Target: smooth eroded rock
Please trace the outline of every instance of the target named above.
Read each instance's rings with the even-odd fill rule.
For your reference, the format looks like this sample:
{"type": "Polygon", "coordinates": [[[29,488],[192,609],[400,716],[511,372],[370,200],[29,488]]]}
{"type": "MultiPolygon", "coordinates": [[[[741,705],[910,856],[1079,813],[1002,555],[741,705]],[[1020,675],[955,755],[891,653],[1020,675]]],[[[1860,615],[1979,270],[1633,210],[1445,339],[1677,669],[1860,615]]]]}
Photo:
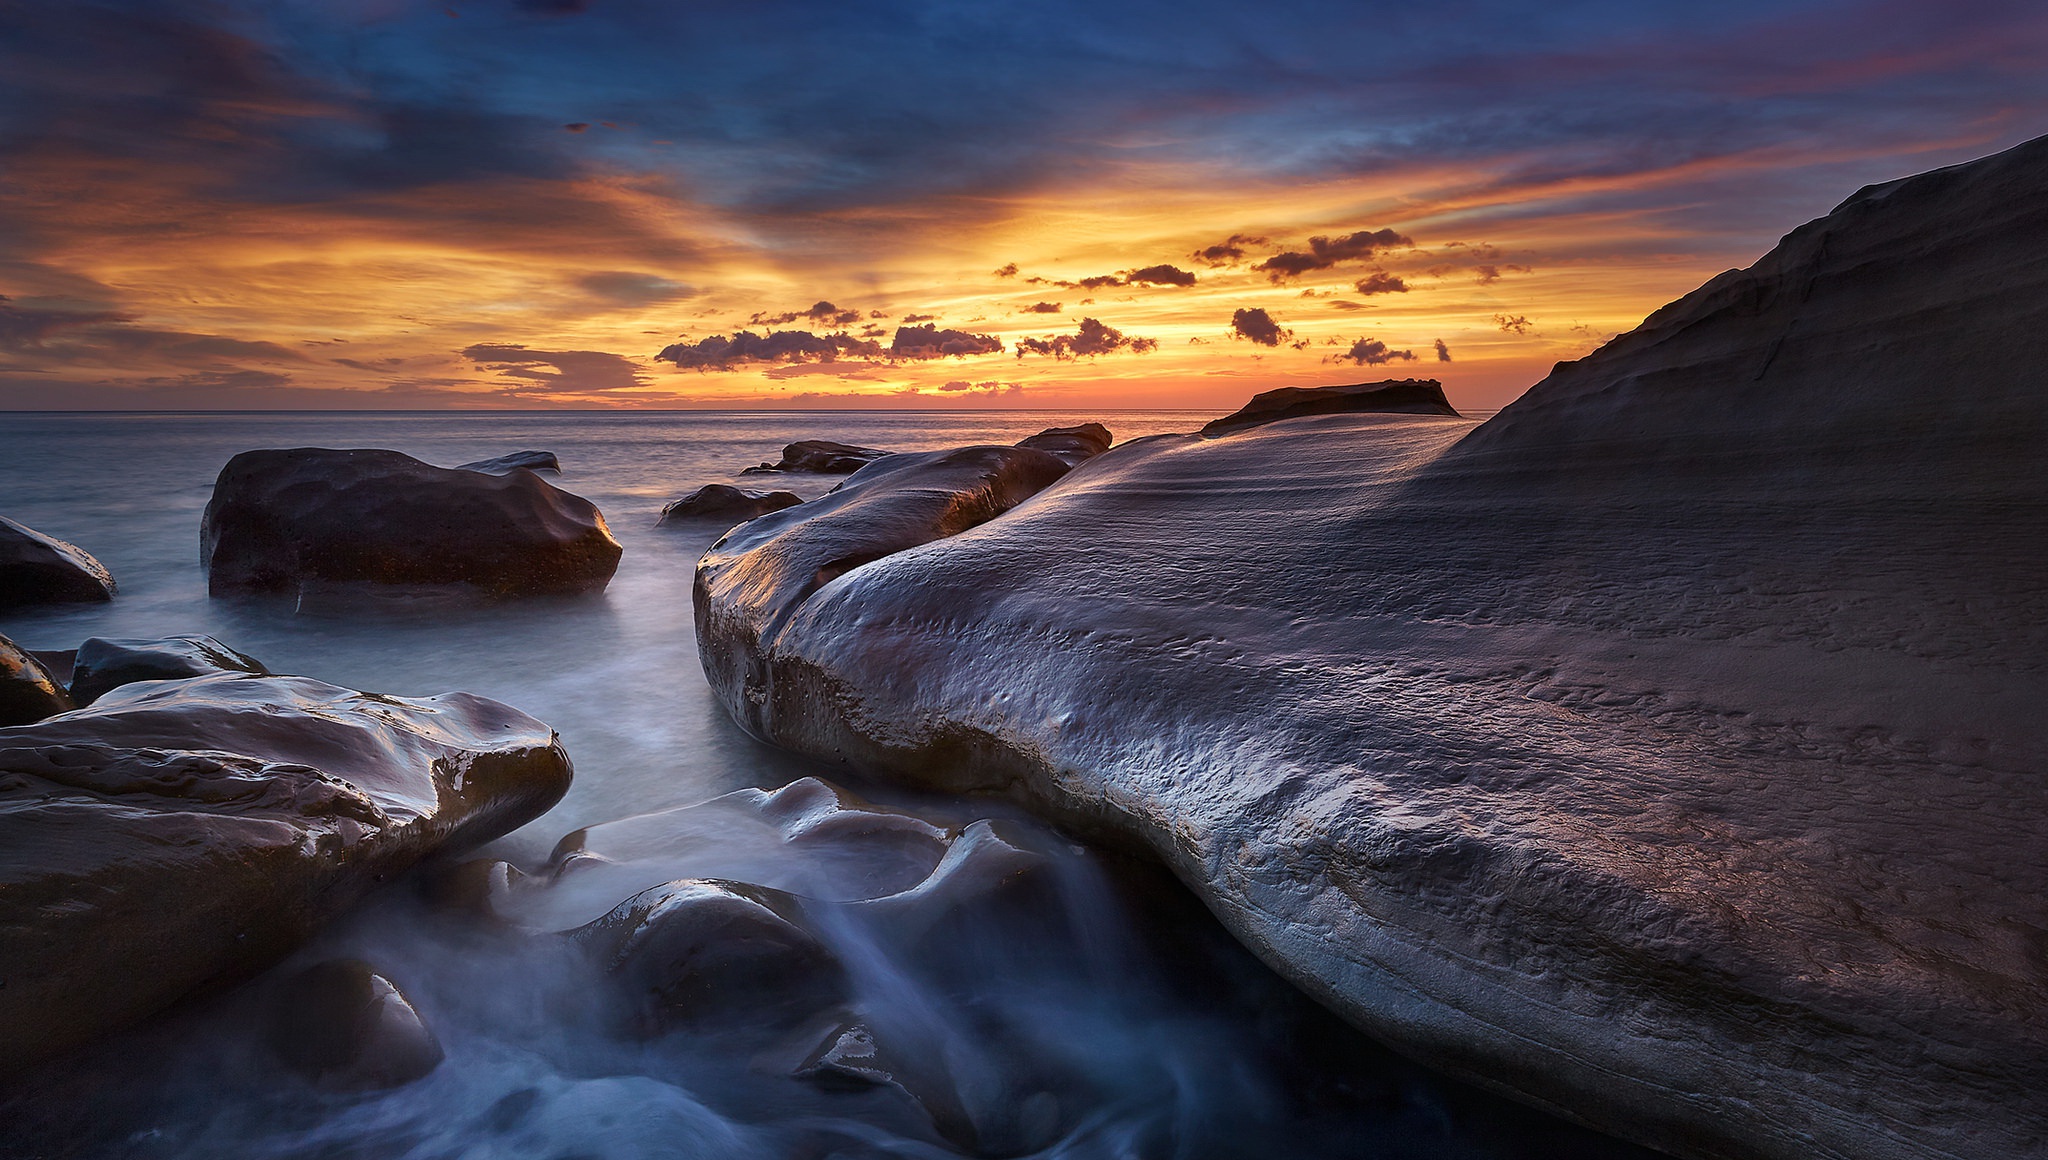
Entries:
{"type": "Polygon", "coordinates": [[[365,961],[346,959],[317,963],[273,983],[267,1039],[271,1050],[284,1065],[320,1086],[343,1090],[374,1090],[401,1086],[428,1075],[445,1057],[440,1043],[408,998],[365,961]]]}
{"type": "Polygon", "coordinates": [[[854,472],[871,463],[890,456],[891,452],[825,440],[805,440],[786,445],[781,459],[775,463],[765,463],[744,470],[742,474],[777,472],[797,472],[831,474],[854,472]]]}
{"type": "Polygon", "coordinates": [[[788,491],[764,492],[720,484],[709,484],[665,506],[658,523],[669,524],[697,520],[719,520],[741,522],[803,503],[802,497],[788,491]]]}
{"type": "Polygon", "coordinates": [[[1985,160],[1864,191],[1748,269],[1721,276],[1588,358],[1564,366],[1483,427],[1443,414],[1333,414],[1277,419],[1218,438],[1159,438],[1114,449],[999,520],[893,555],[854,509],[794,510],[774,532],[706,555],[698,579],[700,647],[715,690],[745,727],[782,745],[937,787],[1013,790],[1066,822],[1149,844],[1263,958],[1354,1022],[1419,1058],[1681,1157],[1915,1158],[2036,1155],[2048,1131],[2048,862],[2048,723],[2048,473],[2048,139],[1985,160]],[[862,566],[821,585],[783,542],[825,543],[862,566]]]}
{"type": "Polygon", "coordinates": [[[475,471],[489,474],[504,474],[523,469],[538,472],[560,473],[561,469],[557,456],[553,452],[537,450],[526,450],[460,465],[455,470],[475,471]]]}
{"type": "Polygon", "coordinates": [[[69,694],[79,706],[89,705],[103,694],[119,686],[142,681],[185,679],[219,673],[269,675],[269,670],[258,661],[207,635],[189,635],[161,638],[89,638],[74,652],[69,694]]]}
{"type": "Polygon", "coordinates": [[[1019,441],[1016,445],[1045,451],[1060,458],[1071,466],[1075,466],[1108,450],[1113,441],[1112,433],[1102,424],[1092,422],[1073,426],[1049,428],[1042,432],[1019,441]]]}
{"type": "Polygon", "coordinates": [[[202,557],[212,594],[276,593],[297,594],[343,587],[462,590],[488,599],[601,592],[615,571],[621,552],[597,507],[522,470],[501,475],[435,467],[394,451],[303,448],[243,452],[221,471],[202,523],[202,557]]]}
{"type": "Polygon", "coordinates": [[[20,648],[4,636],[0,636],[0,726],[28,724],[73,708],[73,703],[67,691],[37,656],[20,648]]]}
{"type": "Polygon", "coordinates": [[[1201,435],[1217,436],[1281,420],[1329,414],[1360,414],[1383,413],[1459,416],[1449,404],[1439,381],[1411,379],[1316,387],[1286,387],[1259,393],[1244,407],[1230,415],[1212,421],[1202,428],[1201,435]]]}
{"type": "Polygon", "coordinates": [[[537,817],[567,791],[570,761],[547,726],[502,704],[459,692],[417,700],[350,691],[305,678],[224,674],[181,681],[123,686],[86,708],[31,725],[0,729],[0,1018],[11,1046],[0,1068],[15,1070],[151,1014],[203,985],[241,978],[274,963],[361,895],[429,855],[476,845],[537,817]]]}
{"type": "Polygon", "coordinates": [[[75,545],[51,537],[0,516],[0,609],[50,604],[110,601],[117,588],[111,575],[96,558],[75,545]]]}

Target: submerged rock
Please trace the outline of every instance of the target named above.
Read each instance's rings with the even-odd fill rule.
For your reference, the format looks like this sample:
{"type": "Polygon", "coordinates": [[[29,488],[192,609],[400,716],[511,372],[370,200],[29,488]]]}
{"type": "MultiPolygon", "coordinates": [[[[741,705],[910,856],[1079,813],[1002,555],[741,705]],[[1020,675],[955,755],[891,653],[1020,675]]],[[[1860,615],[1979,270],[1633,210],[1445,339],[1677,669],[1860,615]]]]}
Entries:
{"type": "Polygon", "coordinates": [[[730,485],[709,484],[665,506],[658,522],[663,525],[694,520],[723,520],[731,522],[741,522],[803,503],[802,497],[788,491],[765,492],[741,489],[730,485]]]}
{"type": "Polygon", "coordinates": [[[602,592],[622,553],[596,506],[523,470],[501,475],[435,467],[394,451],[302,448],[243,452],[223,468],[203,518],[201,551],[212,595],[325,592],[336,586],[463,590],[489,599],[602,592]]]}
{"type": "Polygon", "coordinates": [[[89,638],[75,651],[69,691],[76,704],[84,707],[115,687],[140,681],[175,680],[221,673],[269,675],[269,671],[259,662],[204,634],[150,639],[124,638],[89,638]]]}
{"type": "Polygon", "coordinates": [[[560,473],[561,469],[557,456],[551,451],[527,450],[460,465],[455,470],[475,471],[490,474],[504,474],[523,469],[538,472],[560,473]]]}
{"type": "Polygon", "coordinates": [[[2048,997],[2044,936],[2048,656],[2048,406],[2048,138],[1987,160],[1865,190],[1746,270],[1721,276],[1588,358],[1564,366],[1483,427],[1445,414],[1333,414],[1119,447],[996,522],[911,549],[853,504],[813,504],[743,529],[699,564],[699,646],[714,689],[743,726],[784,746],[936,787],[1010,790],[1070,824],[1148,844],[1242,939],[1311,994],[1411,1055],[1677,1156],[1916,1158],[2031,1155],[2048,1134],[2048,997]]]}
{"type": "Polygon", "coordinates": [[[428,1075],[445,1057],[440,1043],[405,995],[367,963],[350,959],[318,963],[273,984],[268,1040],[272,1052],[292,1070],[322,1086],[346,1090],[373,1090],[401,1086],[428,1075]]]}
{"type": "Polygon", "coordinates": [[[1114,441],[1111,432],[1101,424],[1092,422],[1075,426],[1050,428],[1042,432],[1019,441],[1016,446],[1043,450],[1058,457],[1071,466],[1075,466],[1108,450],[1114,441]]]}
{"type": "Polygon", "coordinates": [[[854,472],[871,463],[890,456],[891,452],[825,440],[805,440],[786,445],[781,460],[775,463],[764,463],[744,470],[742,474],[777,472],[797,472],[831,474],[854,472]]]}
{"type": "Polygon", "coordinates": [[[460,692],[416,700],[355,692],[308,679],[224,674],[181,681],[123,686],[86,708],[34,724],[0,729],[0,1018],[10,1045],[0,1071],[15,1071],[155,1012],[199,987],[248,975],[281,958],[365,892],[433,853],[474,847],[539,815],[565,793],[571,772],[567,757],[547,726],[501,704],[460,692]]]}
{"type": "Polygon", "coordinates": [[[1280,388],[1255,395],[1248,404],[1233,414],[1212,421],[1202,428],[1201,435],[1217,436],[1281,420],[1319,415],[1385,413],[1459,416],[1449,404],[1439,381],[1410,379],[1334,386],[1280,388]]]}
{"type": "Polygon", "coordinates": [[[105,602],[111,599],[117,587],[109,572],[96,558],[73,544],[50,537],[0,516],[0,609],[57,603],[105,602]]]}
{"type": "Polygon", "coordinates": [[[36,655],[20,648],[4,636],[0,636],[0,726],[28,724],[73,708],[73,702],[63,686],[36,655]]]}

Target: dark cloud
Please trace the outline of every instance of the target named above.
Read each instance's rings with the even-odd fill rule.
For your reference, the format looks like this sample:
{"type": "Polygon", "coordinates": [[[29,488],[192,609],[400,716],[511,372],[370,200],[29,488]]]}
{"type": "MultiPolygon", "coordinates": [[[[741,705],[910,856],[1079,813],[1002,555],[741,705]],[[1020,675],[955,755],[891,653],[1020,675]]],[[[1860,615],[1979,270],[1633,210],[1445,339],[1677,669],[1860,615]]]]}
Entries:
{"type": "Polygon", "coordinates": [[[521,10],[549,16],[560,16],[577,14],[588,10],[592,0],[517,0],[517,5],[521,10]]]}
{"type": "Polygon", "coordinates": [[[1521,273],[1531,272],[1528,266],[1512,264],[1482,264],[1474,267],[1478,282],[1483,285],[1492,283],[1500,279],[1503,274],[1508,272],[1521,273]]]}
{"type": "Polygon", "coordinates": [[[1022,396],[1025,392],[1025,388],[1021,383],[990,380],[978,382],[972,382],[965,380],[951,380],[941,385],[938,390],[943,392],[990,398],[1022,396]]]}
{"type": "Polygon", "coordinates": [[[922,314],[915,313],[905,315],[901,322],[905,324],[913,324],[936,321],[939,316],[932,314],[922,314]]]}
{"type": "Polygon", "coordinates": [[[717,334],[695,342],[685,341],[670,345],[654,356],[657,360],[670,362],[683,369],[728,369],[747,363],[777,363],[834,362],[843,357],[878,358],[883,352],[878,342],[856,338],[844,333],[820,335],[802,331],[781,331],[759,334],[741,330],[729,336],[717,334]]]}
{"type": "Polygon", "coordinates": [[[694,287],[649,274],[624,271],[609,271],[586,275],[577,279],[576,285],[587,293],[610,304],[627,307],[645,306],[692,296],[697,292],[694,287]]]}
{"type": "Polygon", "coordinates": [[[475,344],[460,352],[466,357],[500,376],[533,384],[530,388],[548,392],[589,392],[616,390],[646,385],[639,364],[619,355],[596,351],[553,351],[533,350],[517,344],[475,344]]]}
{"type": "Polygon", "coordinates": [[[1019,308],[1019,312],[1026,313],[1041,313],[1045,314],[1060,313],[1062,309],[1062,303],[1040,301],[1028,306],[1019,308]]]}
{"type": "Polygon", "coordinates": [[[861,321],[863,315],[857,310],[842,310],[831,302],[820,300],[807,309],[769,316],[757,312],[748,323],[755,326],[778,326],[801,320],[808,320],[823,326],[847,327],[861,321]]]}
{"type": "Polygon", "coordinates": [[[1157,339],[1130,337],[1092,317],[1082,319],[1075,334],[1055,336],[1049,339],[1027,338],[1018,341],[1015,348],[1017,357],[1021,359],[1027,354],[1046,355],[1062,360],[1078,357],[1091,357],[1125,349],[1135,353],[1146,353],[1157,349],[1157,339]]]}
{"type": "Polygon", "coordinates": [[[1440,338],[1435,340],[1433,344],[1437,361],[1442,362],[1453,362],[1449,349],[1444,341],[1440,338]]]}
{"type": "Polygon", "coordinates": [[[1281,327],[1263,308],[1236,309],[1233,315],[1231,325],[1233,336],[1247,339],[1258,345],[1277,347],[1283,339],[1291,337],[1292,331],[1281,327]]]}
{"type": "Polygon", "coordinates": [[[1334,267],[1342,262],[1365,260],[1388,248],[1413,246],[1412,240],[1390,229],[1359,231],[1338,237],[1314,236],[1310,238],[1308,251],[1283,251],[1252,267],[1257,271],[1266,273],[1271,281],[1278,283],[1310,271],[1334,267]]]}
{"type": "Polygon", "coordinates": [[[17,350],[40,346],[57,335],[102,323],[122,321],[124,316],[108,311],[85,311],[18,307],[8,296],[0,295],[0,350],[17,350]]]}
{"type": "Polygon", "coordinates": [[[1233,234],[1225,242],[1212,245],[1196,251],[1189,256],[1193,259],[1214,267],[1236,264],[1244,258],[1249,246],[1263,246],[1269,244],[1268,238],[1238,234],[1233,234]]]}
{"type": "Polygon", "coordinates": [[[573,122],[564,124],[562,128],[571,133],[579,134],[587,131],[590,126],[588,122],[573,122]]]}
{"type": "Polygon", "coordinates": [[[1359,338],[1346,352],[1332,356],[1324,361],[1335,362],[1349,361],[1360,366],[1373,365],[1384,365],[1392,361],[1415,361],[1416,357],[1411,350],[1392,350],[1381,340],[1369,338],[1359,338]]]}
{"type": "Polygon", "coordinates": [[[1501,314],[1495,314],[1494,319],[1500,331],[1524,335],[1529,333],[1533,325],[1525,316],[1501,314]]]}
{"type": "Polygon", "coordinates": [[[1131,271],[1126,280],[1127,284],[1143,284],[1185,286],[1193,286],[1197,280],[1193,273],[1168,264],[1160,264],[1131,271]]]}
{"type": "Polygon", "coordinates": [[[1355,287],[1358,293],[1367,296],[1386,293],[1406,293],[1410,288],[1401,277],[1383,272],[1376,272],[1357,282],[1355,287]]]}
{"type": "Polygon", "coordinates": [[[889,351],[891,358],[928,359],[952,356],[972,356],[1002,353],[1004,344],[994,336],[940,328],[927,325],[898,327],[889,351]]]}
{"type": "Polygon", "coordinates": [[[1016,263],[1012,262],[998,268],[992,272],[994,276],[1004,278],[1010,278],[1014,277],[1018,274],[1019,269],[1016,263]]]}

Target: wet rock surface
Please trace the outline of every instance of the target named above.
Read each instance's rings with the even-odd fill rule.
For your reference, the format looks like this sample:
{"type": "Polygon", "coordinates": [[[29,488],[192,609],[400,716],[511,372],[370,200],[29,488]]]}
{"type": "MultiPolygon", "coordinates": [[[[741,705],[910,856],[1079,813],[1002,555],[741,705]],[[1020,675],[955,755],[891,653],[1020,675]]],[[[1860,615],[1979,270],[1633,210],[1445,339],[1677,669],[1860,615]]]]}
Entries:
{"type": "Polygon", "coordinates": [[[765,492],[720,484],[709,484],[663,507],[659,523],[667,524],[698,520],[721,520],[741,522],[803,503],[802,497],[788,491],[765,492]]]}
{"type": "Polygon", "coordinates": [[[354,589],[456,590],[489,599],[602,592],[622,554],[597,507],[520,469],[501,475],[431,466],[395,451],[301,448],[244,452],[224,467],[205,512],[202,528],[202,558],[213,595],[276,593],[329,597],[354,589]]]}
{"type": "Polygon", "coordinates": [[[73,708],[73,703],[62,683],[55,678],[43,661],[4,636],[0,636],[0,726],[28,724],[73,708]]]}
{"type": "Polygon", "coordinates": [[[1410,379],[1333,386],[1280,388],[1258,394],[1238,412],[1210,422],[1200,432],[1206,436],[1222,435],[1281,420],[1329,414],[1364,414],[1383,413],[1440,415],[1458,418],[1438,381],[1410,379]]]}
{"type": "Polygon", "coordinates": [[[548,451],[526,450],[492,458],[458,465],[457,470],[475,471],[490,474],[505,474],[518,470],[527,470],[560,474],[561,467],[556,454],[548,451]]]}
{"type": "Polygon", "coordinates": [[[743,474],[779,472],[796,472],[826,474],[850,473],[891,455],[889,451],[824,440],[806,440],[787,445],[780,460],[774,463],[764,463],[744,470],[743,474]]]}
{"type": "Polygon", "coordinates": [[[233,649],[208,635],[190,635],[159,638],[89,638],[73,653],[69,692],[75,703],[83,708],[116,687],[141,681],[174,680],[224,673],[271,675],[260,662],[233,649]]]}
{"type": "Polygon", "coordinates": [[[104,602],[112,599],[117,587],[109,571],[91,555],[75,545],[51,537],[0,516],[0,610],[48,604],[104,602]]]}
{"type": "Polygon", "coordinates": [[[270,1049],[287,1067],[321,1086],[345,1090],[382,1089],[408,1084],[431,1073],[445,1056],[439,1041],[407,998],[369,964],[353,959],[326,961],[294,972],[272,985],[268,1039],[270,1049]]]}
{"type": "Polygon", "coordinates": [[[1114,441],[1111,432],[1101,424],[1092,422],[1073,426],[1051,428],[1019,441],[1016,446],[1045,451],[1061,459],[1070,466],[1075,466],[1108,450],[1114,441]]]}
{"type": "Polygon", "coordinates": [[[2048,543],[2048,418],[2037,368],[2048,363],[2048,140],[1986,160],[1863,191],[1748,269],[1721,276],[1588,358],[1566,365],[1483,427],[1447,415],[1366,413],[1279,418],[1210,438],[1158,438],[1116,449],[993,522],[905,551],[854,506],[802,509],[705,555],[698,578],[700,649],[714,688],[740,723],[780,745],[938,788],[1011,791],[1073,825],[1144,842],[1193,886],[1237,935],[1312,995],[1414,1056],[1682,1156],[1887,1158],[2034,1155],[2048,1132],[2048,1004],[2038,944],[2048,873],[2042,838],[2048,543]],[[827,558],[860,562],[814,584],[827,558]]]}
{"type": "Polygon", "coordinates": [[[532,819],[568,788],[569,762],[548,727],[508,707],[464,693],[410,700],[349,691],[310,679],[229,674],[116,688],[87,709],[0,731],[0,980],[0,1019],[9,1029],[10,1052],[1,1067],[12,1073],[154,1012],[198,988],[248,975],[279,959],[366,892],[433,853],[468,848],[532,819]]]}

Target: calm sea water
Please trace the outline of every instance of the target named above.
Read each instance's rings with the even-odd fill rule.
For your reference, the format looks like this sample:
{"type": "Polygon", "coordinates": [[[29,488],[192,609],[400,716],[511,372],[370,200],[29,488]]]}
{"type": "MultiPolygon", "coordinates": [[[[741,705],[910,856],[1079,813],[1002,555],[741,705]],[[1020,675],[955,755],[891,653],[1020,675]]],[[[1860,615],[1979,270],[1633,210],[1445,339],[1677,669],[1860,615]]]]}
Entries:
{"type": "MultiPolygon", "coordinates": [[[[656,528],[660,507],[707,482],[749,483],[738,474],[795,439],[826,438],[902,451],[1013,441],[1051,426],[1099,419],[1120,438],[1197,429],[1212,412],[1017,413],[15,414],[0,416],[0,514],[89,550],[113,571],[121,591],[114,603],[8,614],[0,630],[29,649],[69,649],[86,637],[209,633],[280,671],[401,696],[468,690],[511,703],[557,728],[577,767],[574,787],[554,811],[493,846],[489,853],[533,868],[569,830],[698,803],[736,789],[843,773],[773,750],[742,734],[711,699],[695,659],[690,590],[693,561],[723,528],[656,528]],[[278,602],[210,600],[198,559],[199,520],[218,470],[239,450],[298,446],[393,448],[447,466],[530,448],[555,451],[565,470],[555,483],[598,504],[626,554],[602,597],[414,613],[303,615],[278,602]]],[[[1396,1157],[1624,1157],[1644,1154],[1479,1094],[1400,1061],[1339,1026],[1236,949],[1174,886],[1043,832],[1061,866],[1064,934],[1052,939],[996,925],[964,949],[977,983],[949,989],[849,926],[839,947],[861,980],[863,1010],[913,1036],[1007,1136],[982,1153],[1084,1157],[1373,1156],[1396,1157]]],[[[345,1157],[942,1156],[959,1152],[882,1095],[819,1094],[720,1048],[670,1037],[654,1045],[623,1043],[573,1013],[587,982],[532,938],[481,938],[394,896],[375,901],[301,957],[365,955],[399,980],[441,1036],[450,1057],[430,1078],[390,1093],[341,1097],[279,1080],[249,1048],[248,1009],[231,996],[49,1078],[27,1097],[0,1104],[0,1153],[12,1155],[345,1157]]],[[[739,824],[588,879],[604,895],[555,897],[565,925],[669,878],[720,875],[808,891],[845,867],[800,864],[779,843],[739,824]]],[[[986,816],[1032,825],[1000,804],[919,800],[892,799],[956,825],[986,816]]],[[[771,476],[764,482],[815,497],[841,477],[771,476]]]]}

